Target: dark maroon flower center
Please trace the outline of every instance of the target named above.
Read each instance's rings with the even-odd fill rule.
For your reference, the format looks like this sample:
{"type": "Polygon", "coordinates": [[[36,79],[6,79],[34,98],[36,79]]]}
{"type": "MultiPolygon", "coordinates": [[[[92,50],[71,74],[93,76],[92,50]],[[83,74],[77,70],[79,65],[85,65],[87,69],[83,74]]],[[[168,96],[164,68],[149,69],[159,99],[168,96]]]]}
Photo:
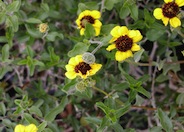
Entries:
{"type": "Polygon", "coordinates": [[[82,28],[85,28],[86,23],[89,23],[94,24],[95,20],[93,17],[89,16],[84,16],[80,21],[82,22],[80,24],[82,28]]]}
{"type": "Polygon", "coordinates": [[[84,76],[87,72],[88,71],[91,69],[90,65],[84,62],[80,62],[79,64],[75,66],[75,72],[78,73],[79,73],[79,70],[84,76]]]}
{"type": "Polygon", "coordinates": [[[123,51],[124,52],[131,49],[133,44],[133,40],[126,35],[124,36],[122,36],[118,38],[115,42],[116,47],[119,51],[123,51]]]}
{"type": "Polygon", "coordinates": [[[179,10],[179,6],[174,2],[171,2],[164,4],[162,8],[163,14],[164,16],[168,18],[172,18],[176,16],[178,14],[179,10]]]}

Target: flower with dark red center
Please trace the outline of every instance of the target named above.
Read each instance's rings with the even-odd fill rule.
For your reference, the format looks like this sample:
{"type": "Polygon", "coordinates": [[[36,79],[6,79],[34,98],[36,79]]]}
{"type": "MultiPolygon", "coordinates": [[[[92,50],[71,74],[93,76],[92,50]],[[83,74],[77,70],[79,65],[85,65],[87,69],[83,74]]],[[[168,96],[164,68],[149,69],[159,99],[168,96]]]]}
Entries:
{"type": "Polygon", "coordinates": [[[90,65],[84,62],[80,62],[79,64],[75,66],[75,72],[77,73],[81,72],[83,76],[84,75],[88,72],[86,71],[89,71],[91,69],[90,65]]]}
{"type": "Polygon", "coordinates": [[[140,50],[140,46],[136,43],[139,42],[142,38],[142,37],[141,33],[137,30],[127,30],[129,29],[125,26],[119,27],[121,26],[118,26],[114,27],[111,31],[112,39],[110,41],[111,44],[105,49],[109,51],[110,51],[114,49],[117,49],[117,51],[115,55],[115,59],[118,61],[122,61],[128,58],[133,56],[133,54],[132,52],[140,50]]]}
{"type": "Polygon", "coordinates": [[[85,79],[89,76],[91,76],[95,74],[102,66],[101,64],[91,63],[93,64],[87,64],[87,63],[83,61],[82,56],[83,55],[78,55],[76,56],[71,58],[66,66],[65,65],[67,72],[65,74],[69,79],[73,79],[77,77],[78,76],[79,76],[84,79],[85,79]]]}
{"type": "Polygon", "coordinates": [[[164,0],[165,2],[165,4],[161,7],[163,8],[157,8],[155,9],[153,14],[155,18],[159,20],[161,19],[166,27],[168,24],[169,23],[170,23],[172,27],[177,28],[175,27],[181,26],[181,22],[178,16],[177,16],[179,13],[180,8],[178,7],[184,6],[184,0],[164,0]]]}
{"type": "Polygon", "coordinates": [[[94,28],[95,32],[95,34],[97,37],[100,33],[101,28],[102,24],[99,20],[99,19],[101,16],[100,12],[96,10],[91,10],[93,11],[88,10],[84,10],[86,11],[81,12],[78,17],[76,21],[76,23],[78,27],[79,30],[80,28],[80,35],[84,35],[85,29],[85,27],[87,23],[91,24],[94,28]]]}

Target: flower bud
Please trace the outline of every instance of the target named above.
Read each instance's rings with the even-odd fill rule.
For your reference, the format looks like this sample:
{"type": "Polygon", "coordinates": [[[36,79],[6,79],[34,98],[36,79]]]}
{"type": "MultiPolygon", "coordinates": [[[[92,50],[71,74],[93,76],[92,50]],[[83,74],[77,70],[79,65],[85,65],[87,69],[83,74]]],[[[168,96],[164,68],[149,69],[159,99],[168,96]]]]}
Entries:
{"type": "Polygon", "coordinates": [[[94,63],[96,59],[94,55],[91,53],[87,52],[83,54],[82,58],[85,63],[89,64],[93,64],[94,63]]]}

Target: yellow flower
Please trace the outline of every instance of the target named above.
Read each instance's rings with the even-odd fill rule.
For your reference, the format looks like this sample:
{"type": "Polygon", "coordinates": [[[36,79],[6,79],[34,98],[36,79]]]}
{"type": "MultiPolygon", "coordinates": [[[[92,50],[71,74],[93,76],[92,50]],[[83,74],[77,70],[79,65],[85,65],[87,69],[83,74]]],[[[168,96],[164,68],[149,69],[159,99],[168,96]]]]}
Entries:
{"type": "Polygon", "coordinates": [[[97,64],[95,63],[91,64],[87,64],[87,63],[83,61],[82,56],[83,55],[77,55],[77,56],[70,58],[70,59],[67,65],[65,66],[67,71],[65,74],[67,78],[72,79],[77,78],[75,77],[79,76],[84,79],[85,79],[89,76],[91,76],[95,74],[102,66],[101,64],[97,64]]]}
{"type": "Polygon", "coordinates": [[[48,31],[49,27],[47,23],[43,23],[39,24],[38,28],[39,26],[39,31],[42,33],[46,33],[48,31]]]}
{"type": "Polygon", "coordinates": [[[20,124],[16,125],[16,126],[14,130],[14,132],[37,132],[38,128],[33,124],[27,125],[29,126],[25,126],[23,125],[20,124]]]}
{"type": "Polygon", "coordinates": [[[181,22],[179,18],[177,16],[179,12],[180,8],[179,10],[179,7],[184,6],[184,0],[164,0],[165,4],[163,4],[162,8],[157,8],[155,9],[153,14],[155,18],[159,20],[161,19],[166,27],[168,24],[169,22],[171,26],[175,28],[179,26],[181,26],[181,22]]]}
{"type": "Polygon", "coordinates": [[[138,51],[140,50],[140,46],[136,43],[139,42],[142,38],[142,36],[139,30],[127,30],[129,29],[125,26],[117,26],[113,28],[110,33],[112,36],[112,38],[109,43],[112,43],[105,49],[109,51],[110,51],[114,49],[117,49],[117,51],[115,55],[115,59],[118,61],[122,61],[128,58],[133,56],[132,50],[133,52],[138,51]]]}
{"type": "Polygon", "coordinates": [[[85,29],[86,22],[87,23],[93,24],[91,25],[93,26],[95,31],[95,35],[98,36],[100,33],[101,28],[102,24],[99,20],[99,19],[101,16],[100,12],[96,10],[91,10],[93,11],[88,10],[84,10],[86,11],[81,12],[78,17],[76,21],[76,23],[78,27],[79,30],[80,28],[80,35],[84,35],[85,29]]]}

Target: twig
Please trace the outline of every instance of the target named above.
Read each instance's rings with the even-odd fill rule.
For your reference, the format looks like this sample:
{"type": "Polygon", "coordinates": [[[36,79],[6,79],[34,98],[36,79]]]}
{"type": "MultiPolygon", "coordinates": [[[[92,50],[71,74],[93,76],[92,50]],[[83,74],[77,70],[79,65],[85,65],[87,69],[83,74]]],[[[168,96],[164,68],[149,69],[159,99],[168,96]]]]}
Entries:
{"type": "MultiPolygon", "coordinates": [[[[151,105],[154,106],[152,107],[156,109],[157,107],[156,108],[155,97],[155,80],[157,69],[157,67],[155,67],[153,73],[152,74],[152,78],[151,91],[151,105]]],[[[160,126],[160,122],[159,122],[158,118],[155,118],[155,120],[157,124],[157,126],[160,126]]],[[[159,58],[157,58],[157,63],[159,60],[159,58]]]]}
{"type": "Polygon", "coordinates": [[[99,44],[91,53],[93,54],[97,53],[95,52],[98,51],[103,45],[103,43],[99,41],[90,41],[91,44],[91,42],[99,44]]]}
{"type": "Polygon", "coordinates": [[[105,0],[102,0],[101,3],[101,8],[100,10],[101,16],[103,11],[104,5],[105,0]]]}

